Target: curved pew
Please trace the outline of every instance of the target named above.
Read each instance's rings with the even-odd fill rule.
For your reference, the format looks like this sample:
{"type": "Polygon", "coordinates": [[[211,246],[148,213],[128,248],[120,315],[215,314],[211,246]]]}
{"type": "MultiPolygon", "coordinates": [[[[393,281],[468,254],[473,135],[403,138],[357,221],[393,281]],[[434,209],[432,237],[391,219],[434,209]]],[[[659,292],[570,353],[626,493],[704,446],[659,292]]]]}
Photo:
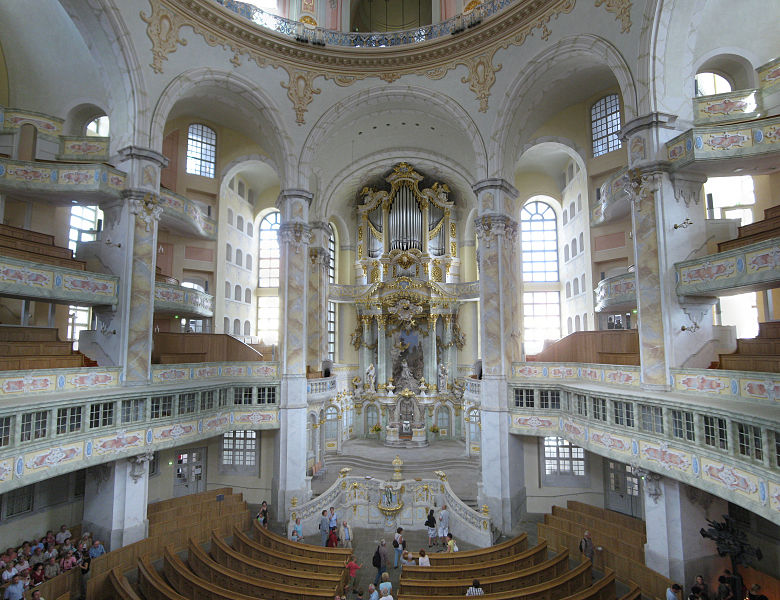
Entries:
{"type": "Polygon", "coordinates": [[[172,589],[168,584],[160,575],[152,564],[148,556],[144,556],[138,559],[138,571],[139,589],[146,600],[189,600],[172,589]]]}
{"type": "MultiPolygon", "coordinates": [[[[612,600],[616,597],[615,580],[615,573],[607,568],[603,577],[587,588],[564,598],[561,600],[612,600]]],[[[630,596],[637,600],[641,600],[641,593],[637,596],[630,596]]],[[[627,596],[623,596],[620,600],[626,600],[627,596]]],[[[638,585],[635,591],[639,592],[638,585]]]]}
{"type": "MultiPolygon", "coordinates": [[[[517,589],[500,592],[487,593],[482,597],[488,600],[562,600],[568,596],[572,596],[586,589],[591,582],[591,562],[586,560],[575,568],[559,576],[544,583],[517,589]]],[[[408,594],[398,594],[398,600],[428,600],[428,595],[408,594]]],[[[454,600],[463,598],[466,588],[462,588],[458,594],[436,596],[436,600],[454,600]]],[[[612,594],[614,598],[614,587],[612,594]]]]}
{"type": "Polygon", "coordinates": [[[489,560],[506,557],[521,553],[527,549],[527,533],[521,535],[502,543],[491,547],[453,553],[434,553],[430,554],[431,566],[457,565],[472,564],[489,560]]]}
{"type": "Polygon", "coordinates": [[[187,565],[194,574],[204,580],[223,589],[260,598],[264,600],[329,600],[341,591],[335,586],[329,590],[322,588],[301,585],[297,586],[271,582],[257,578],[247,576],[216,563],[196,542],[189,540],[187,565]]]}
{"type": "Polygon", "coordinates": [[[113,597],[119,600],[141,600],[126,578],[121,572],[119,568],[116,567],[109,572],[108,577],[109,583],[113,592],[113,597]]]}
{"type": "Polygon", "coordinates": [[[297,569],[317,573],[340,574],[344,572],[343,561],[323,560],[317,560],[287,555],[265,547],[247,536],[238,527],[234,527],[232,542],[234,549],[256,560],[265,562],[269,565],[278,566],[290,569],[297,569]]]}
{"type": "Polygon", "coordinates": [[[521,553],[506,557],[470,565],[421,567],[417,566],[404,566],[401,579],[408,580],[449,580],[455,572],[457,577],[468,578],[478,578],[509,573],[529,568],[542,563],[547,559],[548,554],[547,541],[540,538],[539,544],[521,553]]]}
{"type": "Polygon", "coordinates": [[[165,577],[174,589],[181,593],[185,598],[192,599],[227,600],[257,600],[256,597],[233,591],[229,591],[200,578],[193,573],[173,551],[168,545],[164,550],[163,556],[165,577]]]}
{"type": "Polygon", "coordinates": [[[265,580],[270,582],[304,586],[334,590],[344,582],[341,574],[316,573],[316,578],[311,572],[304,572],[299,569],[289,569],[278,566],[272,566],[265,562],[247,557],[234,549],[218,536],[217,532],[213,530],[211,539],[210,554],[215,562],[241,574],[265,580]]]}
{"type": "Polygon", "coordinates": [[[473,579],[478,578],[482,588],[486,594],[491,593],[509,591],[538,585],[563,575],[567,572],[569,565],[569,554],[568,549],[563,549],[555,557],[528,569],[493,576],[475,575],[471,577],[464,576],[453,568],[450,579],[425,581],[415,580],[406,580],[402,571],[399,589],[399,594],[403,595],[428,597],[449,596],[459,595],[470,586],[473,579]]]}
{"type": "Polygon", "coordinates": [[[253,528],[256,539],[264,545],[272,549],[294,556],[306,557],[316,559],[336,560],[342,563],[352,555],[352,550],[344,548],[329,548],[291,541],[262,527],[262,526],[255,518],[253,521],[253,528]]]}

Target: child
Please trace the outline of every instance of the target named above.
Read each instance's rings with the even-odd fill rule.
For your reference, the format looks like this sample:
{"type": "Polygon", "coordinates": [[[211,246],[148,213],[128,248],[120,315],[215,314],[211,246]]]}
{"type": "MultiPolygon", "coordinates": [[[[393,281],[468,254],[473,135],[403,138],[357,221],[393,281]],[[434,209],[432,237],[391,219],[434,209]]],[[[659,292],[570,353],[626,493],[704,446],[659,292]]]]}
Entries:
{"type": "Polygon", "coordinates": [[[363,565],[358,565],[355,560],[355,556],[353,554],[344,564],[348,571],[349,576],[349,580],[345,588],[345,593],[347,593],[355,587],[356,580],[356,576],[357,572],[363,565]]]}

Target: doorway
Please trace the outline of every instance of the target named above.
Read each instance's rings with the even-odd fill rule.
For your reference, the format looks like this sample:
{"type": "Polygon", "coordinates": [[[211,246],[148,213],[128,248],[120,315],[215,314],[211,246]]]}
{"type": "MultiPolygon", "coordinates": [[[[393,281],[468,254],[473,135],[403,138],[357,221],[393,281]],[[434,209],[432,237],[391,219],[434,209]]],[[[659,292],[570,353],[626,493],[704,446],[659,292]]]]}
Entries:
{"type": "Polygon", "coordinates": [[[204,492],[206,488],[205,470],[206,458],[206,448],[198,448],[184,450],[176,455],[176,463],[174,485],[174,497],[179,497],[204,492]]]}
{"type": "Polygon", "coordinates": [[[641,519],[643,518],[643,512],[641,482],[640,478],[633,474],[631,466],[604,458],[607,476],[606,481],[605,508],[641,519]]]}

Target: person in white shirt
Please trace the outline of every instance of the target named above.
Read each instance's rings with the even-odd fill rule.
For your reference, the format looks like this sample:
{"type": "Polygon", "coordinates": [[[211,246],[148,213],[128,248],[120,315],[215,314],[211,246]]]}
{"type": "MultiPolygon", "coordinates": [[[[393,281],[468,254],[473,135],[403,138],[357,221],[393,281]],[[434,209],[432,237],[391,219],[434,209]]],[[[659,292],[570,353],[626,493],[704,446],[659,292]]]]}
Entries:
{"type": "Polygon", "coordinates": [[[62,524],[60,530],[56,535],[55,538],[57,544],[59,545],[63,544],[66,540],[70,539],[72,536],[71,532],[67,529],[66,525],[62,524]]]}
{"type": "Polygon", "coordinates": [[[666,600],[679,600],[678,594],[682,591],[682,587],[678,584],[674,583],[671,587],[666,589],[666,600]]]}
{"type": "Polygon", "coordinates": [[[471,587],[469,587],[466,593],[466,596],[484,596],[484,592],[480,585],[480,582],[476,579],[474,579],[471,587]]]}
{"type": "Polygon", "coordinates": [[[18,572],[13,561],[9,561],[6,565],[5,569],[2,573],[2,581],[4,584],[9,582],[18,572]]]}
{"type": "Polygon", "coordinates": [[[449,532],[449,512],[446,504],[444,504],[440,513],[439,524],[439,539],[440,543],[446,547],[447,541],[447,535],[449,532]]]}
{"type": "Polygon", "coordinates": [[[424,566],[429,567],[430,565],[430,559],[426,554],[425,550],[423,549],[419,550],[418,566],[424,566]]]}

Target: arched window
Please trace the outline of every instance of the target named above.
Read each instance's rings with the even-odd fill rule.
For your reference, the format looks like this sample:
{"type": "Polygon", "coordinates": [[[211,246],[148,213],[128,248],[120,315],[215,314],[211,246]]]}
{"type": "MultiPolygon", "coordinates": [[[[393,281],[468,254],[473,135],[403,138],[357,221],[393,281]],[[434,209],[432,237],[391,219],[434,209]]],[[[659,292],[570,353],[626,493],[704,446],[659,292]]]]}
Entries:
{"type": "Polygon", "coordinates": [[[565,261],[568,261],[570,257],[569,245],[565,245],[564,248],[564,257],[565,261]]]}
{"type": "Polygon", "coordinates": [[[239,215],[238,214],[236,221],[236,228],[242,231],[243,233],[244,225],[244,220],[243,216],[239,215]]]}
{"type": "Polygon", "coordinates": [[[471,409],[468,414],[469,424],[469,437],[471,442],[474,443],[474,442],[479,443],[481,439],[480,417],[480,413],[479,409],[471,409]]]}
{"type": "Polygon", "coordinates": [[[251,303],[252,293],[250,288],[246,288],[245,290],[244,297],[246,303],[251,303]]]}
{"type": "Polygon", "coordinates": [[[576,215],[575,203],[571,201],[569,209],[570,217],[572,218],[576,215]]]}
{"type": "MultiPolygon", "coordinates": [[[[241,180],[239,178],[238,183],[238,187],[237,192],[240,197],[243,198],[245,197],[245,183],[241,180]]],[[[243,227],[239,228],[243,230],[243,227]]]]}
{"type": "Polygon", "coordinates": [[[235,300],[239,302],[242,300],[242,289],[240,285],[236,284],[234,290],[234,300],[235,300]]]}
{"type": "Polygon", "coordinates": [[[379,413],[377,407],[373,405],[368,405],[365,412],[366,416],[366,430],[365,428],[366,434],[370,432],[371,427],[379,423],[379,413]]]}
{"type": "Polygon", "coordinates": [[[572,318],[570,317],[568,317],[567,322],[567,334],[571,334],[573,331],[572,318]]]}
{"type": "Polygon", "coordinates": [[[101,116],[88,123],[86,127],[86,136],[91,137],[109,137],[110,125],[108,116],[101,116]]]}
{"type": "Polygon", "coordinates": [[[250,336],[251,334],[251,326],[250,321],[246,320],[244,323],[244,336],[250,336]]]}
{"type": "Polygon", "coordinates": [[[571,244],[571,254],[572,258],[576,256],[578,253],[577,239],[572,239],[571,244]]]}
{"type": "Polygon", "coordinates": [[[437,416],[436,423],[439,429],[440,435],[448,435],[450,432],[450,413],[449,409],[445,406],[440,406],[437,411],[437,416]]]}
{"type": "Polygon", "coordinates": [[[223,333],[228,334],[230,333],[230,320],[228,317],[224,317],[223,322],[223,333]]]}
{"type": "Polygon", "coordinates": [[[325,412],[324,436],[326,440],[336,440],[338,436],[338,411],[336,407],[330,406],[325,412]]]}
{"type": "Polygon", "coordinates": [[[227,220],[228,224],[232,226],[234,221],[234,213],[232,209],[228,207],[227,214],[227,220]]]}
{"type": "Polygon", "coordinates": [[[193,174],[210,178],[214,178],[216,155],[216,132],[203,124],[190,124],[188,131],[188,136],[186,166],[186,173],[193,174]]]}
{"type": "Polygon", "coordinates": [[[702,72],[695,75],[695,96],[705,96],[731,92],[732,88],[731,83],[725,78],[715,73],[709,72],[702,72]]]}
{"type": "Polygon", "coordinates": [[[569,282],[567,281],[565,285],[565,290],[566,298],[570,298],[571,296],[571,282],[569,282]]]}
{"type": "Polygon", "coordinates": [[[247,269],[251,270],[252,268],[252,258],[251,254],[247,253],[245,257],[245,264],[247,269]]]}
{"type": "Polygon", "coordinates": [[[584,313],[582,317],[583,329],[583,331],[587,331],[588,329],[588,317],[586,313],[584,313]]]}
{"type": "Polygon", "coordinates": [[[573,295],[576,296],[579,294],[579,280],[575,277],[573,281],[573,295]]]}
{"type": "Polygon", "coordinates": [[[278,231],[280,223],[280,214],[277,210],[265,216],[260,224],[259,231],[259,258],[258,262],[259,278],[259,287],[278,287],[279,283],[279,254],[278,231]]]}
{"type": "Polygon", "coordinates": [[[228,243],[226,246],[226,261],[228,262],[232,262],[233,258],[233,250],[231,244],[228,243]]]}
{"type": "Polygon", "coordinates": [[[253,237],[253,232],[254,230],[251,222],[247,222],[246,225],[246,232],[249,237],[253,237]]]}
{"type": "Polygon", "coordinates": [[[240,249],[236,249],[235,258],[235,264],[239,266],[243,266],[243,254],[241,250],[240,249]]]}
{"type": "MultiPolygon", "coordinates": [[[[331,361],[335,361],[336,356],[336,304],[332,302],[328,302],[327,326],[328,346],[328,355],[331,361]]],[[[329,279],[330,284],[335,283],[336,263],[336,242],[333,227],[329,224],[329,237],[328,241],[329,261],[328,265],[329,279]]]]}
{"type": "Polygon", "coordinates": [[[578,194],[577,203],[577,210],[580,211],[582,210],[582,194],[580,193],[578,194]]]}
{"type": "Polygon", "coordinates": [[[279,315],[279,296],[259,296],[257,299],[257,306],[258,310],[257,317],[257,334],[265,344],[272,345],[278,343],[279,315]]]}
{"type": "Polygon", "coordinates": [[[580,287],[583,292],[587,291],[586,290],[585,280],[585,276],[584,272],[581,276],[580,280],[581,282],[580,287]]]}
{"type": "Polygon", "coordinates": [[[524,281],[541,282],[551,282],[558,281],[557,229],[557,220],[554,209],[547,202],[537,201],[531,201],[524,206],[521,212],[521,244],[523,276],[524,281]]]}
{"type": "Polygon", "coordinates": [[[580,232],[579,237],[579,244],[580,252],[584,251],[584,236],[583,232],[580,232]]]}
{"type": "Polygon", "coordinates": [[[233,323],[233,335],[240,336],[241,334],[241,323],[239,319],[235,319],[233,323]]]}
{"type": "Polygon", "coordinates": [[[567,209],[564,209],[562,213],[562,224],[565,225],[567,224],[568,220],[568,213],[567,209]]]}
{"type": "Polygon", "coordinates": [[[594,158],[621,148],[621,142],[619,134],[621,128],[620,103],[618,94],[610,94],[596,102],[591,109],[592,145],[594,158]]]}
{"type": "Polygon", "coordinates": [[[225,285],[225,297],[226,299],[230,299],[232,294],[231,293],[232,287],[230,282],[226,280],[225,285]]]}
{"type": "Polygon", "coordinates": [[[581,330],[581,320],[579,315],[576,315],[575,318],[575,331],[577,331],[577,332],[581,330]]]}

